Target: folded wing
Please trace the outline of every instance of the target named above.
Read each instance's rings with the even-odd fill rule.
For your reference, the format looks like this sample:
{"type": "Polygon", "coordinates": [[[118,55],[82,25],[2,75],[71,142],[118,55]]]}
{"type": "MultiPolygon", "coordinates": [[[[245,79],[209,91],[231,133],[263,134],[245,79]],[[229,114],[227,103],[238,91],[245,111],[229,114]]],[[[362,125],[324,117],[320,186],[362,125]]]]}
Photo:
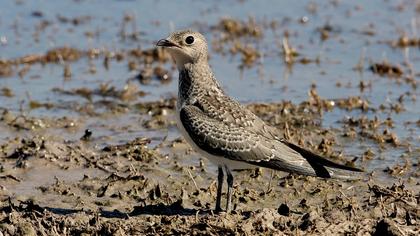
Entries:
{"type": "Polygon", "coordinates": [[[229,125],[207,115],[198,107],[189,105],[183,107],[180,111],[180,118],[183,125],[195,143],[203,150],[213,155],[221,156],[233,160],[246,162],[250,164],[293,173],[329,178],[333,177],[346,178],[348,175],[337,174],[331,169],[335,168],[354,171],[359,171],[358,169],[337,164],[321,157],[284,140],[272,139],[263,136],[251,128],[229,125]]]}

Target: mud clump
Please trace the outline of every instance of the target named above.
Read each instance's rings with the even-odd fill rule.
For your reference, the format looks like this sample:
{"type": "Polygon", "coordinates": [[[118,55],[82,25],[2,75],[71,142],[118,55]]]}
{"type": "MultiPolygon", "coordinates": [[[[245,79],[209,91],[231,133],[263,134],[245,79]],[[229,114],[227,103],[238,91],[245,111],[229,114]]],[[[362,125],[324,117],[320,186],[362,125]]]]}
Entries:
{"type": "Polygon", "coordinates": [[[232,18],[223,18],[214,26],[210,27],[212,31],[216,33],[217,37],[212,40],[212,47],[214,51],[224,55],[226,54],[237,55],[241,55],[241,62],[239,66],[241,68],[250,68],[255,65],[259,58],[261,58],[262,54],[256,47],[255,43],[263,38],[264,34],[263,34],[265,26],[261,23],[250,17],[248,20],[240,20],[232,18]]]}
{"type": "Polygon", "coordinates": [[[369,69],[374,73],[379,75],[382,76],[397,77],[401,77],[404,73],[401,67],[399,66],[393,65],[387,62],[382,62],[384,63],[375,63],[371,65],[369,69]]]}
{"type": "Polygon", "coordinates": [[[239,42],[235,42],[233,46],[230,48],[230,52],[233,54],[235,54],[239,53],[241,56],[241,66],[244,67],[250,67],[254,65],[254,64],[261,55],[260,54],[255,48],[250,45],[244,45],[239,42]]]}
{"type": "Polygon", "coordinates": [[[92,100],[94,96],[109,97],[118,99],[122,101],[129,101],[134,100],[145,95],[143,91],[139,91],[138,86],[134,83],[127,82],[122,89],[119,89],[114,86],[110,86],[109,84],[101,84],[99,88],[94,90],[84,87],[70,90],[66,90],[59,88],[52,88],[53,92],[68,95],[76,96],[80,96],[89,100],[92,100]]]}
{"type": "Polygon", "coordinates": [[[321,27],[320,26],[317,30],[320,34],[320,38],[323,42],[324,41],[328,39],[332,36],[335,36],[342,32],[341,31],[340,27],[331,25],[330,23],[327,23],[321,27]]]}
{"type": "MultiPolygon", "coordinates": [[[[82,50],[70,47],[59,47],[48,50],[45,54],[31,54],[12,59],[0,59],[0,77],[10,77],[17,73],[22,78],[30,69],[30,65],[38,63],[42,64],[53,63],[64,63],[64,77],[67,78],[71,77],[70,63],[73,63],[83,58],[93,59],[101,57],[103,58],[103,64],[106,69],[109,69],[111,59],[112,60],[121,61],[128,58],[130,61],[134,58],[144,65],[149,65],[158,62],[167,62],[170,58],[169,54],[164,49],[158,48],[153,48],[141,50],[142,49],[135,49],[115,51],[110,51],[101,49],[93,48],[85,50],[82,50]],[[23,64],[23,68],[19,70],[18,66],[23,64]]],[[[94,74],[96,72],[96,68],[91,64],[89,68],[90,73],[94,74]]],[[[137,65],[132,61],[130,67],[134,70],[136,69],[137,65]]],[[[161,73],[156,73],[157,75],[168,74],[163,72],[161,73]]]]}
{"type": "Polygon", "coordinates": [[[158,65],[153,68],[151,65],[147,65],[142,69],[141,69],[139,73],[135,76],[135,79],[139,81],[142,85],[146,85],[150,84],[155,80],[159,81],[162,84],[170,83],[172,79],[172,77],[169,71],[158,65]]]}
{"type": "Polygon", "coordinates": [[[76,49],[67,47],[61,47],[63,48],[58,48],[48,51],[45,56],[45,62],[59,62],[60,60],[67,61],[74,61],[78,60],[81,56],[82,52],[76,49]]]}
{"type": "Polygon", "coordinates": [[[13,75],[13,70],[11,64],[6,62],[7,61],[4,61],[0,60],[0,78],[3,77],[8,77],[12,75],[13,75]]]}
{"type": "Polygon", "coordinates": [[[226,41],[228,39],[242,37],[246,36],[247,37],[261,38],[263,35],[263,29],[259,26],[258,26],[253,18],[249,18],[248,21],[241,21],[231,18],[225,18],[220,20],[220,21],[214,28],[222,31],[226,33],[225,37],[226,41]]]}
{"type": "Polygon", "coordinates": [[[390,42],[390,45],[394,47],[399,47],[403,48],[408,47],[420,47],[420,38],[412,38],[405,36],[401,36],[399,39],[394,41],[390,42]]]}
{"type": "Polygon", "coordinates": [[[141,138],[137,139],[136,139],[129,143],[122,145],[110,146],[106,146],[101,150],[108,154],[106,155],[116,156],[120,156],[128,158],[132,158],[143,162],[149,162],[154,158],[152,157],[157,155],[158,154],[154,154],[153,151],[146,150],[147,148],[146,144],[151,143],[149,139],[141,138]]]}

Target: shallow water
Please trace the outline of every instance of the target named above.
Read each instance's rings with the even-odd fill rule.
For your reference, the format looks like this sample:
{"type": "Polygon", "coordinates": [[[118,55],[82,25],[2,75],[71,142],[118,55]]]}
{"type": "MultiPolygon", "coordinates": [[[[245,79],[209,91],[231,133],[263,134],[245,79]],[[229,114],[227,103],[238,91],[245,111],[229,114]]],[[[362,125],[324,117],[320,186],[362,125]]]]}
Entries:
{"type": "MultiPolygon", "coordinates": [[[[19,0],[0,2],[0,59],[10,59],[32,54],[42,54],[55,47],[68,46],[83,50],[94,48],[112,51],[137,48],[152,48],[158,39],[166,37],[171,30],[191,27],[201,30],[211,42],[216,33],[209,29],[224,16],[246,21],[250,16],[258,22],[278,22],[274,30],[266,27],[262,40],[250,41],[263,55],[252,68],[240,69],[241,60],[239,56],[217,54],[212,48],[210,63],[227,93],[244,103],[289,101],[299,103],[308,99],[308,93],[312,84],[316,84],[317,92],[322,98],[335,99],[358,96],[369,101],[370,107],[377,108],[382,104],[389,106],[397,103],[400,96],[405,95],[402,104],[405,110],[399,113],[385,111],[373,112],[349,111],[338,109],[323,113],[322,127],[339,128],[346,117],[377,116],[382,120],[391,116],[396,125],[392,130],[402,142],[410,142],[413,153],[407,154],[407,149],[387,147],[383,149],[375,147],[370,141],[361,142],[344,140],[339,145],[346,155],[359,156],[370,146],[380,156],[364,165],[367,170],[382,170],[387,166],[404,163],[407,158],[414,163],[418,162],[420,139],[420,129],[417,123],[420,117],[420,103],[413,98],[419,95],[418,89],[401,80],[375,75],[368,69],[371,62],[386,60],[393,64],[411,63],[415,81],[419,82],[420,55],[417,47],[401,49],[392,47],[386,42],[396,40],[401,36],[419,37],[417,32],[420,28],[419,12],[415,7],[416,1],[332,1],[321,3],[298,1],[268,1],[263,5],[257,1],[237,1],[227,5],[222,1],[207,2],[187,0],[183,1],[73,1],[19,0]],[[314,60],[318,58],[319,63],[300,64],[296,63],[289,67],[283,62],[281,44],[285,30],[289,35],[289,42],[303,56],[314,60]],[[125,15],[135,19],[124,26],[127,34],[136,33],[137,39],[121,36],[125,15]],[[331,26],[330,37],[323,41],[318,30],[326,25],[331,26]],[[363,91],[358,87],[361,80],[373,85],[363,91]],[[364,54],[363,68],[359,71],[353,69],[359,61],[364,54]],[[77,24],[65,21],[63,17],[70,19],[81,17],[82,21],[77,24]],[[35,29],[43,22],[48,22],[46,28],[40,31],[35,29]],[[90,32],[95,36],[87,37],[86,32],[90,32]],[[300,23],[303,18],[307,23],[300,23]]],[[[80,138],[85,128],[94,129],[96,142],[100,148],[108,143],[122,143],[137,136],[151,137],[158,141],[168,134],[165,130],[147,130],[135,124],[142,119],[133,113],[111,118],[107,116],[87,116],[65,108],[39,109],[29,109],[29,100],[62,104],[87,103],[86,99],[79,96],[69,96],[54,92],[53,88],[68,90],[85,87],[95,89],[101,84],[108,83],[120,89],[138,73],[128,71],[127,61],[111,61],[108,70],[103,67],[103,58],[91,60],[85,57],[70,63],[72,75],[70,79],[63,79],[63,63],[40,65],[32,65],[28,73],[21,78],[16,74],[0,79],[0,88],[10,88],[15,96],[1,98],[0,107],[16,113],[22,112],[31,116],[79,118],[83,121],[77,132],[63,133],[69,140],[80,138]],[[120,126],[129,124],[129,132],[106,130],[101,124],[120,126]],[[89,63],[95,66],[96,73],[89,73],[89,63]]],[[[173,79],[170,83],[161,84],[155,81],[148,85],[136,84],[146,95],[129,102],[131,104],[176,96],[177,79],[173,79]]],[[[24,134],[5,129],[0,135],[1,142],[24,134]]],[[[178,137],[177,129],[170,129],[170,137],[178,137]]],[[[173,78],[177,78],[177,71],[170,69],[173,78]]],[[[169,63],[164,68],[171,68],[169,63]]],[[[93,101],[100,99],[94,96],[93,101]]]]}

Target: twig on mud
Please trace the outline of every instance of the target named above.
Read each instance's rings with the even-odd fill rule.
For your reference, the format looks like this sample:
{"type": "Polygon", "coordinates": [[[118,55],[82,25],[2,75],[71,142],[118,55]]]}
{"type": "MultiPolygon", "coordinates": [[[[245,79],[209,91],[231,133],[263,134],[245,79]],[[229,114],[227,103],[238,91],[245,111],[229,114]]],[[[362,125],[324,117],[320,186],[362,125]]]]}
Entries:
{"type": "Polygon", "coordinates": [[[168,136],[170,134],[167,133],[163,138],[161,142],[155,147],[158,148],[164,147],[166,140],[167,142],[168,136]]]}
{"type": "Polygon", "coordinates": [[[354,208],[353,207],[352,203],[352,199],[351,199],[345,194],[340,190],[339,191],[342,195],[345,199],[346,198],[349,203],[350,208],[351,206],[350,213],[351,218],[354,218],[352,217],[357,216],[357,214],[354,208]]]}
{"type": "Polygon", "coordinates": [[[194,179],[190,171],[188,170],[190,169],[186,169],[189,175],[189,176],[193,182],[194,185],[197,191],[200,191],[195,180],[194,179]]]}
{"type": "Polygon", "coordinates": [[[363,48],[358,62],[353,68],[353,70],[360,72],[358,73],[363,73],[364,67],[365,69],[364,63],[365,65],[365,58],[366,48],[363,48]]]}
{"type": "Polygon", "coordinates": [[[10,209],[14,210],[14,203],[13,205],[12,200],[10,196],[8,197],[8,201],[10,209]]]}
{"type": "Polygon", "coordinates": [[[135,177],[136,176],[138,175],[138,171],[137,170],[131,162],[130,165],[130,173],[134,173],[135,177]]]}
{"type": "Polygon", "coordinates": [[[343,196],[350,202],[350,198],[345,195],[340,189],[339,191],[342,195],[343,196]]]}
{"type": "Polygon", "coordinates": [[[22,181],[18,178],[10,174],[6,175],[0,175],[0,179],[7,179],[8,178],[13,180],[17,182],[21,182],[22,181]]]}
{"type": "Polygon", "coordinates": [[[196,215],[195,213],[195,218],[197,224],[199,220],[198,217],[200,210],[197,210],[196,215]]]}
{"type": "Polygon", "coordinates": [[[299,56],[299,53],[297,52],[295,48],[291,47],[290,43],[289,45],[288,37],[284,37],[281,43],[281,45],[283,53],[283,59],[286,64],[289,68],[296,62],[296,57],[299,56]]]}
{"type": "Polygon", "coordinates": [[[210,210],[211,215],[214,217],[215,215],[213,210],[210,210]]]}
{"type": "Polygon", "coordinates": [[[272,190],[272,182],[274,175],[274,170],[271,170],[270,179],[268,184],[267,189],[265,192],[265,194],[269,194],[272,190]]]}
{"type": "Polygon", "coordinates": [[[354,187],[353,185],[351,186],[350,186],[347,188],[346,189],[347,191],[355,188],[354,187]]]}
{"type": "Polygon", "coordinates": [[[113,171],[109,170],[105,167],[98,163],[91,163],[95,165],[95,167],[96,167],[101,170],[108,173],[115,173],[113,171]]]}
{"type": "Polygon", "coordinates": [[[285,130],[284,134],[284,138],[288,140],[292,139],[291,138],[291,136],[289,128],[288,122],[285,122],[284,130],[285,130]]]}
{"type": "Polygon", "coordinates": [[[87,157],[83,155],[81,155],[82,159],[83,157],[85,161],[90,164],[103,171],[107,173],[110,173],[111,174],[115,172],[108,169],[104,166],[99,163],[98,164],[98,160],[94,160],[94,161],[91,160],[87,157]]]}

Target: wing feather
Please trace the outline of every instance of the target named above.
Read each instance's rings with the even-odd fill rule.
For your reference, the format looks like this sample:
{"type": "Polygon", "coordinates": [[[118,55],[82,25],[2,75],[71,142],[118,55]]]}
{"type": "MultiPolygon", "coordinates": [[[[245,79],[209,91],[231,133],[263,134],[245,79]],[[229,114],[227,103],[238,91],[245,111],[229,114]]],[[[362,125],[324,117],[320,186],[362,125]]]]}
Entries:
{"type": "Polygon", "coordinates": [[[259,166],[270,167],[280,170],[305,174],[315,174],[310,164],[297,152],[277,140],[270,140],[262,136],[243,127],[228,126],[224,123],[209,117],[201,110],[195,106],[186,106],[180,110],[180,118],[183,125],[195,143],[203,150],[213,155],[222,156],[232,160],[245,162],[259,166]],[[276,161],[275,165],[268,164],[275,159],[276,161]]]}
{"type": "Polygon", "coordinates": [[[231,160],[240,161],[259,166],[306,175],[318,176],[326,178],[337,177],[347,178],[349,176],[337,174],[332,168],[342,169],[352,171],[360,171],[359,169],[345,166],[332,162],[284,140],[280,140],[265,136],[251,128],[247,127],[235,126],[229,125],[219,120],[209,116],[197,106],[187,105],[180,110],[180,119],[182,124],[198,147],[213,155],[222,156],[231,160]]]}

